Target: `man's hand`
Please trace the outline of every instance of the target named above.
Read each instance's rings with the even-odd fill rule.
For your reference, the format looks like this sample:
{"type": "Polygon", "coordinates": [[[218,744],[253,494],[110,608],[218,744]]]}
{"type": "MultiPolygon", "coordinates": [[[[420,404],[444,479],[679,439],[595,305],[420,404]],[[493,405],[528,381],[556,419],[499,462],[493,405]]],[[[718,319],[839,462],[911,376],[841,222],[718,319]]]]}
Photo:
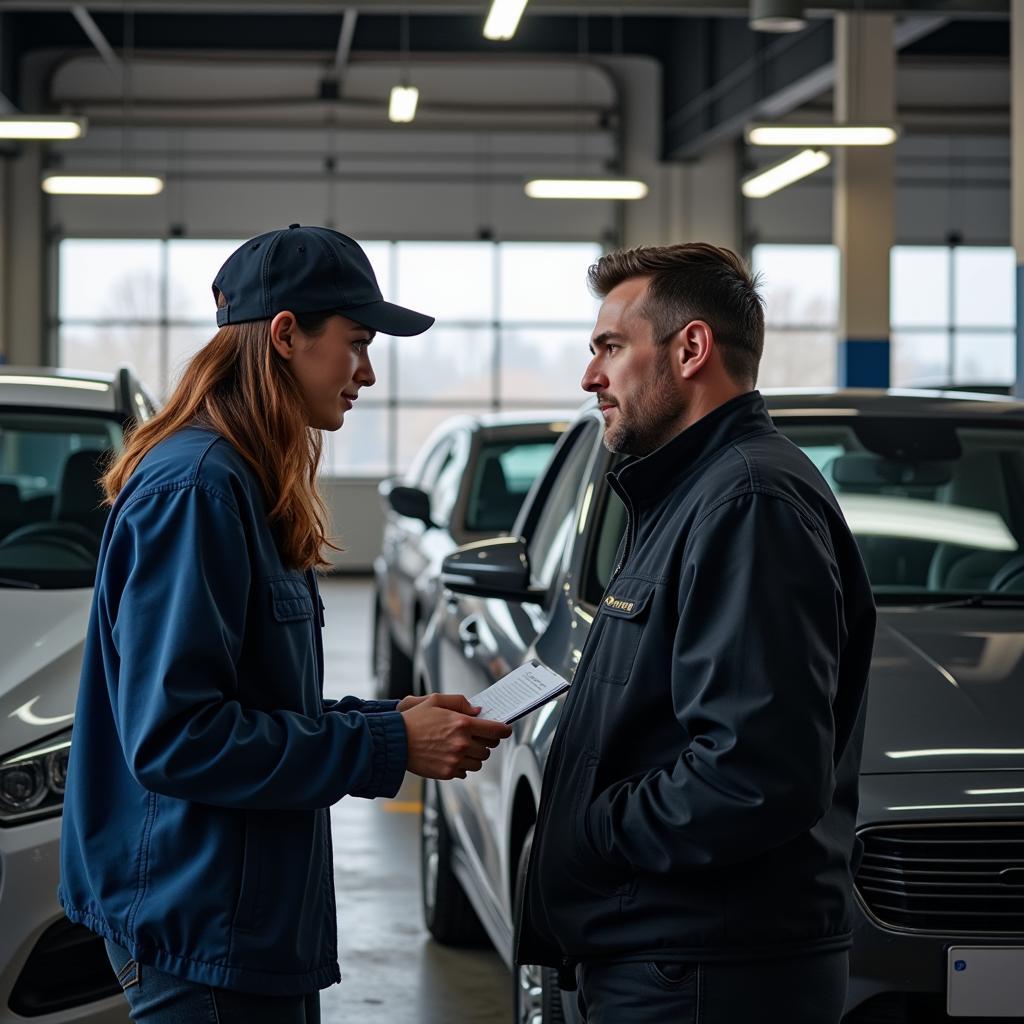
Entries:
{"type": "Polygon", "coordinates": [[[435,694],[422,698],[411,698],[415,703],[407,710],[402,710],[407,734],[408,770],[424,777],[442,780],[466,777],[469,772],[479,770],[494,746],[512,734],[511,726],[498,722],[474,717],[481,709],[472,706],[463,695],[435,694]]]}

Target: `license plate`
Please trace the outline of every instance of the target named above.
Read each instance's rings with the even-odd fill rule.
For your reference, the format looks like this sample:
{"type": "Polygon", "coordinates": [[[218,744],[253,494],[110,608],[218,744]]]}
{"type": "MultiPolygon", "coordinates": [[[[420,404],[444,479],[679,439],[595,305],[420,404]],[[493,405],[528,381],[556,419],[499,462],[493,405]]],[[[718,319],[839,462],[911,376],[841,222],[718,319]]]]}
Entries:
{"type": "Polygon", "coordinates": [[[950,1017],[1024,1017],[1024,947],[974,947],[958,946],[948,949],[947,974],[947,1012],[950,1017]]]}

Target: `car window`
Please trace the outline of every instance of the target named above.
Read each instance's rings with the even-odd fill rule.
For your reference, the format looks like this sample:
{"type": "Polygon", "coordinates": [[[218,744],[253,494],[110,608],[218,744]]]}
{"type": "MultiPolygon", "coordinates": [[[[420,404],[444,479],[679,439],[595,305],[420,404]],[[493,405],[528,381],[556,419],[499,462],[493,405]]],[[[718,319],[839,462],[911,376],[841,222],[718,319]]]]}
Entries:
{"type": "Polygon", "coordinates": [[[529,489],[547,464],[558,435],[552,433],[551,438],[486,443],[482,445],[476,460],[466,516],[466,528],[471,531],[494,532],[506,531],[510,529],[529,489]]]}
{"type": "Polygon", "coordinates": [[[451,435],[445,435],[424,458],[418,468],[414,467],[410,474],[409,479],[411,483],[429,493],[436,481],[440,471],[450,457],[452,442],[451,435]]]}
{"type": "Polygon", "coordinates": [[[594,535],[587,566],[583,576],[584,582],[581,597],[590,604],[598,605],[610,581],[616,565],[616,560],[626,524],[626,509],[622,502],[610,488],[605,486],[600,511],[593,524],[594,535]]]}
{"type": "Polygon", "coordinates": [[[100,542],[107,515],[99,480],[109,455],[122,447],[122,426],[115,419],[54,411],[0,411],[0,586],[26,585],[44,588],[92,587],[100,542]]]}
{"type": "Polygon", "coordinates": [[[430,489],[431,509],[431,517],[434,523],[444,526],[449,524],[454,506],[459,492],[470,445],[470,437],[468,431],[460,430],[454,435],[440,467],[436,481],[430,489]]]}
{"type": "Polygon", "coordinates": [[[563,456],[556,476],[548,488],[544,503],[527,545],[533,583],[537,586],[550,587],[576,518],[577,502],[583,477],[592,452],[596,424],[587,421],[565,440],[569,449],[563,456]]]}
{"type": "Polygon", "coordinates": [[[876,595],[1006,592],[1024,593],[1024,430],[1007,428],[1006,424],[975,422],[958,425],[947,419],[862,417],[856,420],[793,424],[780,416],[778,427],[813,460],[834,493],[858,544],[876,595]]]}

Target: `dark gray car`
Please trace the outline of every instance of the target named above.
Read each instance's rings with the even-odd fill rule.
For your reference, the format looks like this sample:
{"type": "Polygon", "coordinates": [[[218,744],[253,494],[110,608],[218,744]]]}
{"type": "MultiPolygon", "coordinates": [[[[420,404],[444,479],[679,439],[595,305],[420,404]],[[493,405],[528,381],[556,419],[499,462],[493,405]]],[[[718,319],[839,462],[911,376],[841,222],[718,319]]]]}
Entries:
{"type": "MultiPolygon", "coordinates": [[[[913,1024],[946,1020],[947,989],[967,1012],[955,1019],[979,1021],[992,1013],[969,990],[965,968],[980,947],[997,947],[1018,966],[1006,979],[1024,973],[1024,490],[1024,404],[987,396],[861,392],[765,395],[776,425],[809,455],[834,490],[862,550],[880,612],[871,674],[858,829],[865,851],[856,876],[857,910],[847,1021],[913,1024]]],[[[599,413],[587,408],[564,437],[506,539],[463,547],[444,560],[445,589],[426,632],[418,665],[421,687],[472,695],[532,656],[570,679],[607,583],[624,525],[624,509],[604,480],[616,459],[603,448],[599,413]]],[[[463,781],[425,786],[422,824],[423,900],[427,926],[441,942],[469,942],[481,927],[510,964],[514,913],[538,805],[544,763],[561,706],[560,700],[523,719],[482,770],[463,781]]],[[[515,975],[515,1020],[527,1024],[573,1019],[572,1000],[559,994],[550,970],[520,968],[515,975]]]]}
{"type": "Polygon", "coordinates": [[[527,413],[500,413],[456,416],[444,422],[424,443],[405,478],[383,480],[380,490],[385,516],[382,552],[375,560],[375,598],[373,660],[379,698],[399,698],[413,691],[413,657],[418,637],[436,600],[440,561],[460,544],[508,532],[531,485],[548,461],[552,449],[572,418],[571,411],[527,413]]]}

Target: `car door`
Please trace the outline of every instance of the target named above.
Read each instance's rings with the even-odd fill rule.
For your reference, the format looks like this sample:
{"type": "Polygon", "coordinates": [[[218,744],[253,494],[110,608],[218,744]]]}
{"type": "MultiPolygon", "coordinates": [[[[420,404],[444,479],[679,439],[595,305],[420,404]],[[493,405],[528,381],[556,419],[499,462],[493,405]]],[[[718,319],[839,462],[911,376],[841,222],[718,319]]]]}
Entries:
{"type": "MultiPolygon", "coordinates": [[[[439,687],[445,692],[462,693],[470,698],[522,663],[545,624],[559,576],[558,569],[576,520],[579,491],[593,451],[594,423],[587,421],[568,433],[556,448],[549,468],[535,487],[519,520],[530,528],[529,546],[536,561],[533,583],[548,590],[548,598],[532,605],[444,592],[444,624],[439,643],[439,687]]],[[[458,832],[460,844],[469,853],[490,900],[499,906],[507,903],[507,845],[505,839],[508,765],[514,760],[514,748],[533,716],[527,717],[511,739],[496,747],[483,770],[445,788],[446,815],[458,832]]]]}

